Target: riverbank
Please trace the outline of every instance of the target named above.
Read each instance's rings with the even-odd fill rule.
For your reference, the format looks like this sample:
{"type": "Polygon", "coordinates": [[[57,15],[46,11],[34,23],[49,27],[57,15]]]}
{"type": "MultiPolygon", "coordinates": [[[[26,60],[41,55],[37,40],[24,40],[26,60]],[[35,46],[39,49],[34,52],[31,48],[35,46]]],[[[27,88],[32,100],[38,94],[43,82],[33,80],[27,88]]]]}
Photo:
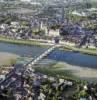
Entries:
{"type": "Polygon", "coordinates": [[[75,80],[79,80],[91,82],[97,82],[97,69],[94,69],[86,67],[74,66],[64,62],[57,62],[51,65],[45,66],[39,66],[35,67],[36,72],[38,72],[49,75],[54,76],[58,76],[62,77],[62,76],[69,79],[75,80]]]}
{"type": "Polygon", "coordinates": [[[50,46],[44,43],[39,42],[41,41],[30,40],[16,39],[11,38],[7,37],[1,37],[0,35],[0,42],[2,42],[14,44],[23,45],[27,45],[31,46],[32,45],[44,47],[47,47],[50,46]]]}
{"type": "Polygon", "coordinates": [[[92,55],[93,56],[97,56],[97,49],[93,49],[83,48],[77,48],[72,46],[68,46],[66,45],[60,48],[62,50],[67,50],[75,52],[79,52],[85,54],[92,55]]]}
{"type": "MultiPolygon", "coordinates": [[[[32,39],[34,40],[28,40],[18,39],[20,40],[16,39],[13,39],[8,37],[4,37],[0,36],[0,42],[11,43],[12,44],[25,45],[29,45],[29,46],[33,45],[43,47],[48,47],[55,44],[52,43],[50,42],[47,43],[47,41],[36,40],[32,39]]],[[[69,50],[75,52],[79,52],[85,54],[92,55],[93,56],[97,56],[97,49],[93,49],[83,48],[77,48],[73,46],[65,45],[65,44],[59,48],[62,50],[69,50]]],[[[63,44],[58,44],[61,45],[63,44]]]]}
{"type": "Polygon", "coordinates": [[[8,66],[16,63],[17,58],[19,58],[19,56],[17,55],[4,52],[0,52],[0,66],[4,66],[2,65],[7,66],[8,66]]]}

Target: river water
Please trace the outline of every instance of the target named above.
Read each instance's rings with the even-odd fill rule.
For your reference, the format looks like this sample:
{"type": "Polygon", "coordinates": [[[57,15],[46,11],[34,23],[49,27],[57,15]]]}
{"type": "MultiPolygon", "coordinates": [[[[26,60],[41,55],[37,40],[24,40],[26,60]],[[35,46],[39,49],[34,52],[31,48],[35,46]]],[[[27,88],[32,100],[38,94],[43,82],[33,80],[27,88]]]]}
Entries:
{"type": "Polygon", "coordinates": [[[30,57],[35,58],[41,54],[46,50],[48,49],[46,48],[44,48],[36,46],[32,46],[20,45],[13,44],[5,43],[0,43],[0,52],[5,52],[12,53],[18,55],[22,57],[30,57]]]}
{"type": "MultiPolygon", "coordinates": [[[[70,51],[62,51],[57,49],[53,51],[47,58],[48,59],[59,61],[65,62],[71,65],[73,65],[83,67],[97,68],[97,56],[93,56],[79,53],[75,53],[70,51]]],[[[30,57],[35,58],[41,54],[46,50],[49,48],[45,48],[36,46],[30,46],[20,45],[5,43],[0,43],[0,52],[5,52],[12,53],[18,55],[22,57],[30,57]]]]}

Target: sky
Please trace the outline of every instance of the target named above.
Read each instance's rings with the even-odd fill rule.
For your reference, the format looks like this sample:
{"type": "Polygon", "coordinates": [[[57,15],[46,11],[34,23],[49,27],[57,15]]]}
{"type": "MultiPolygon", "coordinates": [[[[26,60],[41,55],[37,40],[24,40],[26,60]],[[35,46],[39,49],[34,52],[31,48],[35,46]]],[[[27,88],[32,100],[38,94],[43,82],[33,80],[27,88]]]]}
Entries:
{"type": "MultiPolygon", "coordinates": [[[[26,1],[30,2],[32,0],[20,0],[22,1],[26,1]]],[[[97,0],[89,0],[91,1],[97,1],[97,0]]],[[[84,1],[82,0],[77,0],[80,1],[84,1]]],[[[88,1],[88,0],[87,0],[87,1],[88,1]]]]}
{"type": "Polygon", "coordinates": [[[30,2],[32,0],[20,0],[22,1],[26,1],[30,2]]]}
{"type": "MultiPolygon", "coordinates": [[[[29,2],[34,0],[21,0],[21,1],[28,1],[29,2]]],[[[97,0],[87,0],[87,1],[97,1],[97,0]]],[[[84,0],[78,0],[78,1],[84,1],[84,0]]],[[[0,0],[0,1],[3,1],[3,0],[0,0]]],[[[51,2],[52,0],[50,0],[51,2]]],[[[35,1],[35,0],[34,1],[35,1]]],[[[37,1],[37,0],[36,0],[37,1]]],[[[42,0],[41,0],[42,1],[42,0]]],[[[44,1],[44,0],[43,0],[44,1]]],[[[76,1],[77,1],[77,0],[76,1]]]]}

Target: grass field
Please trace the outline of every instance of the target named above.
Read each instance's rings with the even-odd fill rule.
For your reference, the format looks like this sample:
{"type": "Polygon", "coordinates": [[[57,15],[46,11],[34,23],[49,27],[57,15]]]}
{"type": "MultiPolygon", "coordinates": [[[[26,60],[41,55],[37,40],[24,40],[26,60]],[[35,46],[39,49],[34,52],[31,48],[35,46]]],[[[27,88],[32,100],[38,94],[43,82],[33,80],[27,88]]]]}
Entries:
{"type": "Polygon", "coordinates": [[[85,54],[92,55],[93,56],[97,56],[97,49],[93,49],[85,48],[78,48],[70,46],[66,46],[66,45],[60,49],[63,50],[69,50],[75,52],[79,52],[85,54]]]}
{"type": "Polygon", "coordinates": [[[10,43],[14,44],[23,45],[30,45],[31,46],[32,45],[44,47],[47,47],[47,45],[44,45],[38,41],[30,40],[25,40],[21,39],[21,40],[9,38],[10,37],[1,37],[0,35],[0,42],[10,43]]]}

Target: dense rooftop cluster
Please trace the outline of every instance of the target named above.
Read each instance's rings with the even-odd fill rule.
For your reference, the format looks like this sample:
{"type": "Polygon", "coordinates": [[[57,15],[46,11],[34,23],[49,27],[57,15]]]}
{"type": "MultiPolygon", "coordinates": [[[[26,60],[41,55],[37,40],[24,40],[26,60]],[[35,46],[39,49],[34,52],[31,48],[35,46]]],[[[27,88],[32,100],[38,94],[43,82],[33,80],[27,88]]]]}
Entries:
{"type": "Polygon", "coordinates": [[[2,84],[0,86],[0,99],[3,100],[35,100],[67,100],[96,100],[97,98],[97,84],[94,83],[90,84],[83,82],[77,81],[67,78],[67,79],[63,77],[55,77],[49,76],[39,73],[34,73],[30,72],[30,74],[25,74],[25,75],[21,73],[21,75],[12,72],[11,78],[9,74],[8,80],[7,80],[2,84]]]}
{"type": "Polygon", "coordinates": [[[58,19],[54,20],[53,19],[51,20],[36,18],[33,17],[29,15],[29,16],[22,15],[16,14],[15,16],[13,15],[7,14],[9,15],[5,15],[1,16],[0,29],[0,35],[3,36],[10,37],[16,39],[29,39],[27,40],[34,39],[45,39],[43,40],[51,39],[51,40],[56,36],[62,37],[61,39],[66,42],[73,43],[76,45],[74,46],[80,47],[84,46],[94,48],[97,46],[97,40],[95,34],[96,36],[96,20],[85,21],[84,18],[81,22],[81,20],[77,23],[73,23],[72,21],[67,23],[68,22],[64,22],[62,25],[58,19]]]}

